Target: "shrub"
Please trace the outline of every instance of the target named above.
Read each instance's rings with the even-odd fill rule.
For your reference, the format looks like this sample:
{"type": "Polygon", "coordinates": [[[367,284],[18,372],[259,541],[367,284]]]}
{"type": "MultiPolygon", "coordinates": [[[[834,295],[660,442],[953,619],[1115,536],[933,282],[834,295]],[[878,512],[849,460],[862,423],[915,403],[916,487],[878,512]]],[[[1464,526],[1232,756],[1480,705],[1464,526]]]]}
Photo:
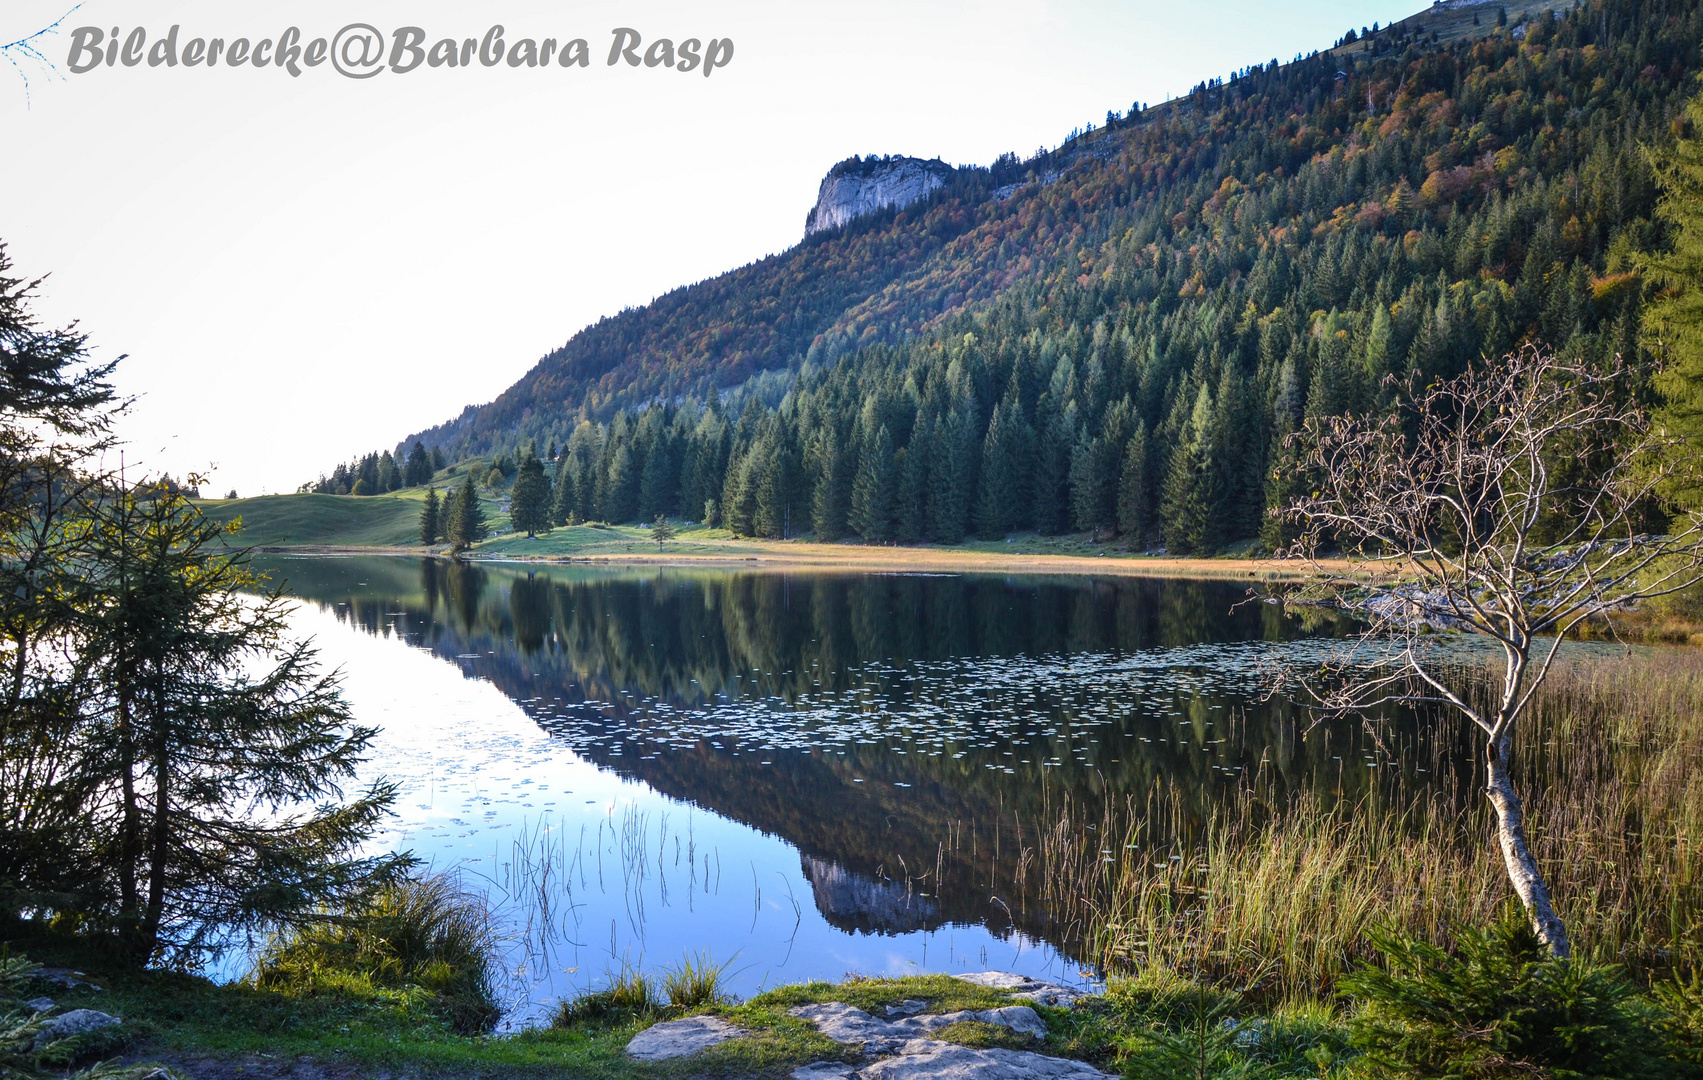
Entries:
{"type": "Polygon", "coordinates": [[[378,891],[363,907],[304,927],[274,942],[257,964],[255,980],[261,986],[298,993],[359,989],[364,985],[377,989],[420,988],[433,996],[435,1009],[461,1034],[490,1030],[500,1013],[495,994],[495,937],[491,915],[483,895],[462,889],[458,878],[442,875],[403,879],[378,891]]]}
{"type": "Polygon", "coordinates": [[[1552,1076],[1576,1080],[1636,1080],[1668,1076],[1672,1071],[1654,1009],[1639,999],[1616,967],[1550,958],[1521,911],[1511,906],[1491,929],[1457,928],[1457,950],[1452,954],[1428,942],[1376,932],[1368,936],[1383,958],[1383,967],[1369,967],[1343,978],[1342,989],[1362,1006],[1351,1022],[1354,1044],[1364,1055],[1357,1064],[1371,1076],[1398,1078],[1471,1078],[1552,1076]]]}
{"type": "Polygon", "coordinates": [[[723,988],[726,965],[713,963],[707,954],[700,954],[696,957],[685,957],[679,966],[668,971],[662,977],[661,988],[670,1006],[683,1010],[724,1003],[729,998],[723,988]]]}
{"type": "Polygon", "coordinates": [[[610,976],[609,985],[602,990],[588,993],[561,1002],[552,1021],[552,1027],[566,1028],[587,1024],[620,1024],[656,1012],[659,1002],[656,989],[649,978],[625,962],[621,971],[610,976]]]}

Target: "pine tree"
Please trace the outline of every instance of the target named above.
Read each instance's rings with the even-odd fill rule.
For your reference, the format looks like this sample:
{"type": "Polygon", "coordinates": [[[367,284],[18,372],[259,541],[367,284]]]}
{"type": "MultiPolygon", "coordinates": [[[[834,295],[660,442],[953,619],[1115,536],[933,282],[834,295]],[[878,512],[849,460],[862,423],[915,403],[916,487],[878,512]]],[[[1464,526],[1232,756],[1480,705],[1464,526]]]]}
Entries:
{"type": "Polygon", "coordinates": [[[455,508],[451,518],[451,530],[447,537],[456,551],[465,550],[486,536],[487,528],[477,489],[470,470],[454,498],[455,508]]]}
{"type": "Polygon", "coordinates": [[[849,523],[852,529],[868,543],[884,543],[892,538],[892,507],[895,490],[894,448],[890,432],[883,423],[873,437],[864,438],[852,490],[849,523]]]}
{"type": "Polygon", "coordinates": [[[823,429],[816,443],[813,456],[817,477],[812,495],[811,522],[816,538],[821,541],[836,541],[845,534],[849,509],[851,481],[856,462],[855,455],[849,457],[841,450],[838,432],[830,426],[823,429]]]}
{"type": "Polygon", "coordinates": [[[404,481],[406,486],[415,487],[423,485],[430,481],[433,473],[432,462],[422,443],[416,440],[407,458],[404,481]]]}
{"type": "Polygon", "coordinates": [[[1209,553],[1219,545],[1222,520],[1219,496],[1222,488],[1213,456],[1214,412],[1211,396],[1206,387],[1202,385],[1173,451],[1166,476],[1162,509],[1164,539],[1171,554],[1188,555],[1209,553]]]}
{"type": "Polygon", "coordinates": [[[203,517],[180,493],[120,494],[91,507],[90,545],[75,573],[86,610],[83,677],[111,708],[90,719],[86,781],[108,788],[85,823],[90,847],[101,853],[111,898],[99,909],[130,960],[193,964],[228,935],[306,916],[315,907],[357,897],[386,868],[399,869],[397,857],[362,858],[360,851],[394,798],[395,787],[376,783],[365,796],[342,806],[331,801],[354,775],[375,729],[354,726],[335,677],[319,669],[311,646],[287,639],[288,609],[281,593],[267,589],[225,545],[228,527],[203,517]],[[302,807],[290,816],[255,816],[248,811],[255,805],[302,807]]]}
{"type": "Polygon", "coordinates": [[[929,471],[928,533],[933,542],[944,544],[962,543],[967,531],[972,448],[969,443],[969,420],[964,412],[956,411],[943,419],[935,418],[935,436],[931,440],[934,450],[928,461],[929,471]]]}
{"type": "Polygon", "coordinates": [[[428,546],[434,545],[441,535],[440,516],[440,500],[435,487],[430,487],[427,492],[420,518],[420,534],[422,543],[428,546]]]}
{"type": "Polygon", "coordinates": [[[1028,492],[1020,459],[1032,451],[1029,426],[1023,422],[1015,396],[1010,394],[994,411],[983,443],[976,523],[978,532],[988,539],[996,538],[1015,528],[1022,519],[1028,492]]]}
{"type": "Polygon", "coordinates": [[[550,527],[550,489],[544,474],[543,463],[533,454],[528,451],[521,461],[510,497],[510,511],[512,527],[517,531],[523,531],[530,539],[540,532],[547,532],[550,527]]]}
{"type": "Polygon", "coordinates": [[[1127,545],[1133,549],[1144,546],[1151,532],[1152,520],[1150,495],[1151,485],[1148,469],[1149,452],[1147,431],[1145,421],[1140,421],[1125,447],[1118,491],[1118,527],[1127,545]]]}

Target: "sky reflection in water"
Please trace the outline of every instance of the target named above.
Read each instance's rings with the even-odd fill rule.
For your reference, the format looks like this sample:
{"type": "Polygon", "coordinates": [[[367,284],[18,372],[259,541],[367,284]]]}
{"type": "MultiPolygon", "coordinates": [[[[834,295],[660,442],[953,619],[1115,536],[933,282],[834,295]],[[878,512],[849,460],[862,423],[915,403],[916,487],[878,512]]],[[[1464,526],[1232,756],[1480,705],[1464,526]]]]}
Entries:
{"type": "Polygon", "coordinates": [[[382,728],[364,774],[401,782],[398,813],[380,844],[407,849],[488,889],[505,914],[515,1024],[537,1020],[557,998],[599,984],[623,963],[654,971],[701,952],[730,964],[734,992],[815,978],[997,968],[1081,983],[1067,932],[999,884],[1036,827],[1054,822],[1065,796],[1081,806],[1170,786],[1204,812],[1256,772],[1280,787],[1310,786],[1351,796],[1389,766],[1350,729],[1300,741],[1288,707],[1261,701],[1262,667],[1274,657],[1305,663],[1328,647],[1258,603],[1233,608],[1246,589],[1225,583],[967,576],[813,575],[461,565],[395,558],[272,559],[265,565],[304,599],[295,626],[316,638],[326,665],[342,667],[357,720],[382,728]]]}

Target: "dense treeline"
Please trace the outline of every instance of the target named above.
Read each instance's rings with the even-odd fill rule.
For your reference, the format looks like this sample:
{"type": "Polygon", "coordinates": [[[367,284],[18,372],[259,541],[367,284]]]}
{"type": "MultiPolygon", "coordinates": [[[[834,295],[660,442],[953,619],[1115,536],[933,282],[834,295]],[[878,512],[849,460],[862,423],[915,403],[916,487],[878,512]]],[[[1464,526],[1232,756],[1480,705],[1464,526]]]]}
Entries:
{"type": "Polygon", "coordinates": [[[1356,61],[1330,53],[1200,86],[1187,104],[1103,128],[1096,144],[1117,157],[1084,156],[1066,177],[1014,198],[1011,212],[947,245],[934,276],[886,291],[846,328],[852,338],[880,338],[936,302],[940,281],[1015,279],[994,301],[946,318],[927,334],[865,346],[828,364],[809,363],[775,407],[747,394],[740,408],[677,401],[618,413],[607,422],[535,414],[519,431],[566,442],[554,473],[553,520],[649,520],[659,513],[704,519],[749,535],[947,542],[1020,530],[1114,529],[1136,543],[1200,552],[1271,529],[1262,510],[1285,497],[1294,476],[1282,442],[1306,417],[1387,408],[1389,375],[1430,380],[1536,339],[1591,360],[1638,355],[1641,284],[1633,256],[1660,239],[1651,219],[1657,190],[1642,148],[1683,131],[1686,79],[1697,67],[1703,12],[1691,6],[1601,2],[1444,47],[1397,28],[1365,39],[1356,61]],[[1060,251],[1039,273],[1030,252],[1060,251]]]}
{"type": "Polygon", "coordinates": [[[441,450],[428,450],[417,439],[405,460],[400,460],[388,450],[365,455],[348,463],[339,463],[330,476],[321,475],[317,481],[302,485],[298,491],[340,495],[375,495],[427,483],[437,471],[445,467],[441,450]]]}

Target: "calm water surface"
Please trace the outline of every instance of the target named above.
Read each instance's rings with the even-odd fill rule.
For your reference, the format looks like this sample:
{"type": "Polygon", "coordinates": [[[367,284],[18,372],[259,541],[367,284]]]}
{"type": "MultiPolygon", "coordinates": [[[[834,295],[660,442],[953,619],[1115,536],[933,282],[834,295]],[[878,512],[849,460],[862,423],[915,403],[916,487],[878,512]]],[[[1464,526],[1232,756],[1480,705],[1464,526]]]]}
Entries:
{"type": "Polygon", "coordinates": [[[597,985],[624,964],[655,971],[698,953],[729,964],[736,993],[812,978],[1004,969],[1076,983],[1092,981],[1071,955],[1071,929],[1050,925],[1045,910],[1000,887],[1037,827],[1053,824],[1066,800],[1081,808],[1163,790],[1204,814],[1258,775],[1266,785],[1354,797],[1399,768],[1350,727],[1299,738],[1297,718],[1261,692],[1271,663],[1317,660],[1331,628],[1302,629],[1233,584],[1162,580],[955,575],[789,574],[662,569],[613,571],[385,558],[270,558],[262,566],[302,599],[295,626],[316,639],[326,664],[342,668],[357,720],[382,728],[364,775],[398,780],[403,794],[382,846],[408,850],[488,891],[503,915],[514,1024],[537,1020],[557,998],[597,985]]]}

